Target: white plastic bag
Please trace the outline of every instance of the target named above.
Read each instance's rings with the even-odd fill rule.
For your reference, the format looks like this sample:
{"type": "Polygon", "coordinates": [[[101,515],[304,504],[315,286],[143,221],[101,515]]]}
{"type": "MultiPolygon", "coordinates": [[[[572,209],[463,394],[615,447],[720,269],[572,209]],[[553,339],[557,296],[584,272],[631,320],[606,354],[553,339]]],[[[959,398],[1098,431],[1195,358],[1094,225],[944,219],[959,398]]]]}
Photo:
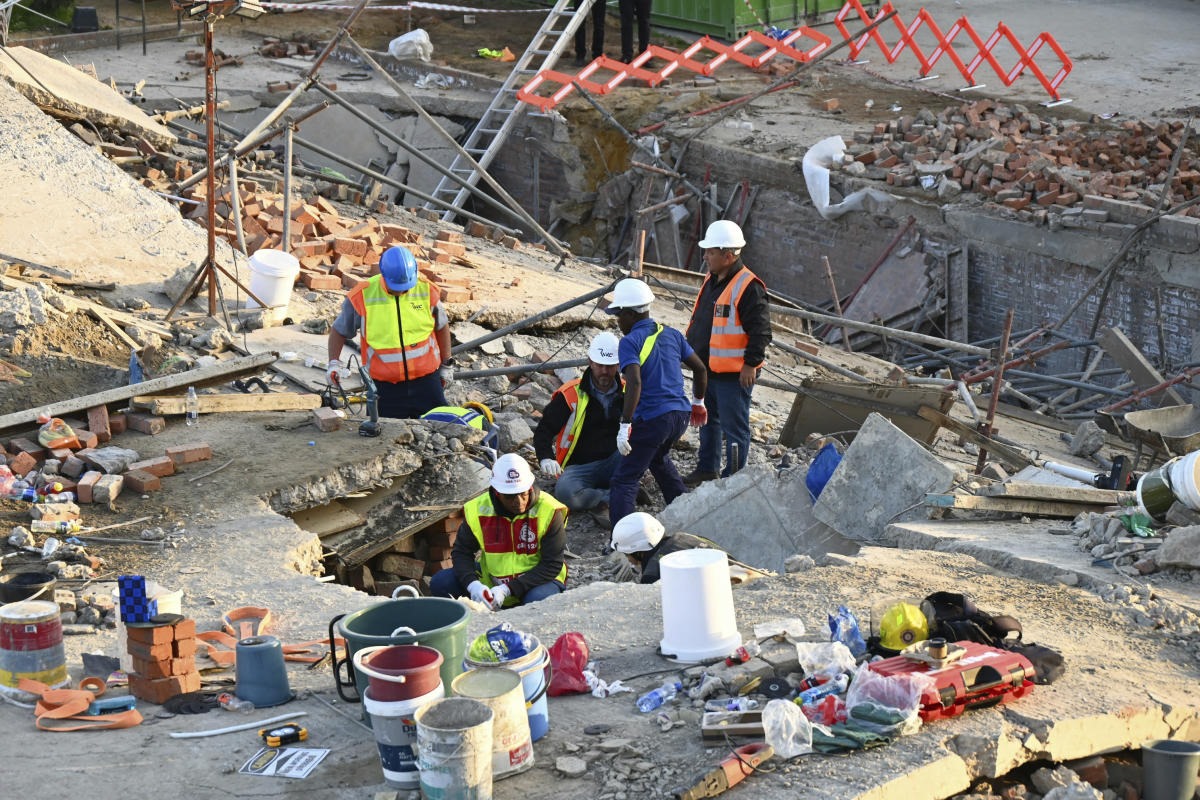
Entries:
{"type": "Polygon", "coordinates": [[[855,719],[856,725],[884,735],[907,735],[915,732],[922,726],[919,714],[922,696],[927,689],[937,685],[931,676],[921,673],[911,673],[888,676],[870,669],[868,663],[863,663],[855,673],[846,697],[847,712],[853,717],[853,708],[867,701],[898,710],[903,714],[903,722],[893,726],[882,726],[860,718],[855,719]]]}
{"type": "Polygon", "coordinates": [[[795,644],[799,664],[805,675],[827,675],[832,677],[844,672],[854,672],[855,660],[848,647],[840,642],[800,642],[795,644]]]}
{"type": "Polygon", "coordinates": [[[802,169],[811,198],[817,211],[826,219],[835,219],[850,211],[863,210],[882,213],[896,201],[891,195],[879,189],[865,188],[853,193],[837,204],[830,204],[830,182],[828,165],[836,160],[841,161],[846,149],[845,141],[839,136],[832,136],[818,142],[807,151],[802,160],[802,169]]]}
{"type": "Polygon", "coordinates": [[[798,705],[789,701],[777,699],[769,701],[762,713],[762,719],[766,741],[773,749],[776,756],[786,759],[813,752],[812,743],[812,725],[798,705]]]}
{"type": "Polygon", "coordinates": [[[433,47],[428,33],[422,29],[416,29],[394,39],[389,43],[388,52],[395,59],[408,59],[417,58],[426,62],[430,61],[433,53],[433,47]]]}

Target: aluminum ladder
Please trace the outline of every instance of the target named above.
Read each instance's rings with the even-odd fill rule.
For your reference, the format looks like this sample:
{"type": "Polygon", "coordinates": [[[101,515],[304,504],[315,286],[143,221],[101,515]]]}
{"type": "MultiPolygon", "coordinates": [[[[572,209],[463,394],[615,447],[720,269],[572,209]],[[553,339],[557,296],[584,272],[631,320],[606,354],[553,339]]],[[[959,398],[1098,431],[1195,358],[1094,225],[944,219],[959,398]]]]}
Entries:
{"type": "MultiPolygon", "coordinates": [[[[588,17],[595,0],[581,0],[577,10],[570,7],[575,0],[557,0],[526,50],[515,62],[513,69],[463,144],[463,148],[478,164],[481,169],[486,170],[514,128],[526,105],[516,99],[517,90],[544,69],[552,69],[580,26],[588,17]],[[540,66],[531,66],[540,60],[540,66]]],[[[444,221],[452,221],[457,210],[462,208],[471,193],[469,187],[477,186],[481,174],[459,153],[449,167],[450,172],[466,182],[465,186],[447,176],[443,175],[432,195],[451,206],[441,215],[444,221]]],[[[426,209],[439,209],[435,203],[426,202],[426,209]]]]}

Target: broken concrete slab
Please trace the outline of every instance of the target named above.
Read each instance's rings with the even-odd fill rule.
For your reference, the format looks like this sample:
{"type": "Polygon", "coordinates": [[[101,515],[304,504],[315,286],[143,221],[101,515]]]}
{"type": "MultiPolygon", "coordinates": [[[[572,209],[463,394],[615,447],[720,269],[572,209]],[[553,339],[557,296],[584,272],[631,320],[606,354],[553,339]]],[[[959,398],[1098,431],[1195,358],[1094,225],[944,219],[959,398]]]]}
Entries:
{"type": "Polygon", "coordinates": [[[954,481],[956,471],[945,464],[881,415],[872,412],[844,455],[841,463],[825,487],[813,509],[813,516],[846,537],[860,541],[880,540],[889,524],[898,520],[920,519],[927,515],[922,503],[926,493],[947,491],[954,481]]]}
{"type": "Polygon", "coordinates": [[[1173,529],[1155,555],[1155,560],[1159,566],[1182,566],[1200,570],[1200,526],[1193,526],[1173,529]]]}
{"type": "Polygon", "coordinates": [[[857,549],[856,545],[813,519],[811,503],[804,482],[806,470],[798,468],[776,471],[771,465],[750,465],[728,478],[704,483],[689,493],[679,497],[657,516],[669,533],[683,531],[711,539],[728,552],[732,558],[757,568],[783,572],[785,559],[795,554],[806,554],[818,559],[829,552],[852,553],[857,549]]]}
{"type": "Polygon", "coordinates": [[[158,149],[171,148],[178,139],[167,128],[147,115],[111,88],[72,66],[25,47],[13,46],[4,49],[0,62],[0,74],[31,101],[57,118],[86,120],[98,126],[115,128],[125,133],[143,137],[158,149]]]}

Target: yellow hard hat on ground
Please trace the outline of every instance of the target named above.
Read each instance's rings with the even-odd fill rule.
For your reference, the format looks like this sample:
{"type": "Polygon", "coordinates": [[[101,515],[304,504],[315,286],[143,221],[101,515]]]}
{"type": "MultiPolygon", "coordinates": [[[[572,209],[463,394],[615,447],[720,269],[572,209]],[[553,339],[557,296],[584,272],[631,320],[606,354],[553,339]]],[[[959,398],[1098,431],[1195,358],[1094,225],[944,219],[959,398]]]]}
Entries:
{"type": "Polygon", "coordinates": [[[897,651],[902,650],[918,642],[928,639],[929,633],[928,619],[918,606],[905,602],[900,602],[889,607],[884,613],[879,622],[880,645],[885,648],[897,651]]]}

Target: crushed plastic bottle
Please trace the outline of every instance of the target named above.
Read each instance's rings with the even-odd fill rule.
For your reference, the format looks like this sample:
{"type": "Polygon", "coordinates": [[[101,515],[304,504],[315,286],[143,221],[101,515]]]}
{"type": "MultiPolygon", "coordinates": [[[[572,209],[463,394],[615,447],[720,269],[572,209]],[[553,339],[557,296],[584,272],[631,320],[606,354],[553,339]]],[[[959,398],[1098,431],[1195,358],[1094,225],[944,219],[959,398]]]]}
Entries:
{"type": "Polygon", "coordinates": [[[836,678],[804,691],[797,697],[795,702],[802,705],[813,703],[827,696],[843,693],[847,689],[849,682],[848,676],[843,673],[836,678]]]}
{"type": "Polygon", "coordinates": [[[200,403],[194,386],[189,386],[187,390],[185,405],[185,409],[186,413],[185,417],[187,426],[194,426],[198,424],[199,416],[200,403]]]}
{"type": "Polygon", "coordinates": [[[736,698],[729,698],[707,701],[705,705],[705,711],[710,712],[739,711],[744,711],[755,710],[760,706],[759,701],[745,697],[740,697],[736,698]]]}
{"type": "Polygon", "coordinates": [[[682,682],[666,682],[660,687],[650,691],[638,698],[636,702],[638,709],[643,713],[648,713],[658,708],[667,702],[674,699],[682,689],[682,682]]]}
{"type": "Polygon", "coordinates": [[[745,663],[761,653],[761,647],[756,640],[750,640],[743,645],[738,647],[734,652],[725,658],[725,662],[726,666],[733,666],[740,663],[745,663]]]}
{"type": "Polygon", "coordinates": [[[43,503],[63,503],[76,501],[76,496],[74,492],[64,491],[53,493],[40,495],[37,501],[43,503]]]}
{"type": "Polygon", "coordinates": [[[254,704],[250,701],[241,699],[230,693],[221,693],[218,697],[218,701],[222,709],[247,714],[253,712],[255,708],[254,704]]]}
{"type": "Polygon", "coordinates": [[[43,533],[63,535],[83,531],[82,520],[58,521],[34,520],[29,523],[29,529],[34,533],[43,533]]]}

